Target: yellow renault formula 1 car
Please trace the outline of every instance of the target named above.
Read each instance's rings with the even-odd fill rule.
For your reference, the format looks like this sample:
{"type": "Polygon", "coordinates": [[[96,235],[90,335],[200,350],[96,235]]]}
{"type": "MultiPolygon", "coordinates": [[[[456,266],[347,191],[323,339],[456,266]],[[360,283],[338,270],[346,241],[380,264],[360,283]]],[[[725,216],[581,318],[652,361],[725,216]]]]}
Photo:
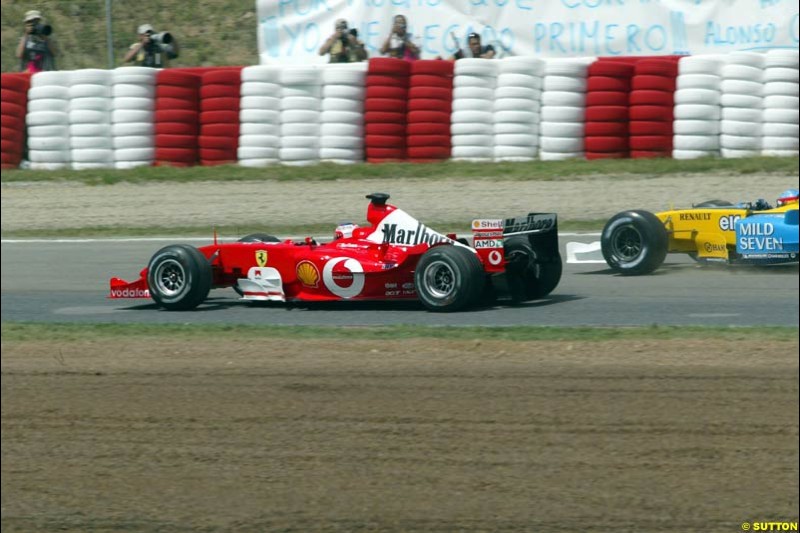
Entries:
{"type": "Polygon", "coordinates": [[[601,239],[601,248],[604,259],[613,270],[624,275],[638,275],[651,273],[663,263],[667,253],[687,253],[698,261],[753,264],[773,264],[798,262],[798,190],[790,189],[781,194],[774,209],[764,200],[737,204],[716,200],[700,203],[688,209],[677,209],[656,213],[639,210],[624,211],[611,218],[604,227],[601,239]]]}

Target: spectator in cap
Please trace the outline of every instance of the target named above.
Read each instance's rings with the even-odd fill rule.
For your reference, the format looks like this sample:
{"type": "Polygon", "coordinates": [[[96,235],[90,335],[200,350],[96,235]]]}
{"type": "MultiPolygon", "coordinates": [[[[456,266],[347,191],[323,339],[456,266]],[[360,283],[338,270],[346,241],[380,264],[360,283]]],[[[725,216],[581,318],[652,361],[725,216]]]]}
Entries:
{"type": "MultiPolygon", "coordinates": [[[[466,57],[490,59],[494,58],[496,54],[495,48],[491,45],[482,46],[481,41],[481,36],[477,33],[473,32],[468,34],[468,49],[465,51],[460,48],[458,50],[451,59],[458,60],[466,57]]],[[[458,44],[457,39],[455,44],[458,44]]]]}
{"type": "Polygon", "coordinates": [[[168,66],[168,60],[177,58],[179,54],[179,50],[178,43],[170,33],[166,32],[156,33],[154,27],[149,24],[141,24],[137,30],[139,41],[132,44],[123,59],[123,63],[132,63],[137,66],[141,66],[157,68],[163,68],[168,66]]]}
{"type": "Polygon", "coordinates": [[[56,70],[55,57],[58,52],[57,46],[51,35],[53,27],[42,23],[42,16],[39,10],[30,10],[25,13],[24,21],[25,31],[16,49],[16,55],[20,60],[20,70],[24,72],[36,73],[36,72],[56,70]]]}
{"type": "Polygon", "coordinates": [[[340,63],[359,62],[367,59],[367,54],[363,42],[359,40],[357,30],[354,28],[348,30],[348,25],[346,19],[338,19],[335,23],[335,31],[322,45],[319,50],[319,55],[323,55],[330,54],[329,63],[340,63]]]}

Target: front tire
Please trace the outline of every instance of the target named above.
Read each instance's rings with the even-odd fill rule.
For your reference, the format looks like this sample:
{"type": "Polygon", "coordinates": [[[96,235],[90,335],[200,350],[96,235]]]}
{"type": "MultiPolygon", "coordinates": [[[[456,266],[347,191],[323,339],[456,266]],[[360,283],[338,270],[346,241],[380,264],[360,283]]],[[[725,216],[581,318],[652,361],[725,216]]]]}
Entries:
{"type": "Polygon", "coordinates": [[[451,245],[442,245],[431,248],[422,255],[415,270],[415,283],[418,296],[425,307],[431,311],[444,312],[457,311],[478,303],[486,282],[482,267],[475,253],[465,248],[451,245]]]}
{"type": "Polygon", "coordinates": [[[601,238],[601,247],[603,255],[608,265],[616,272],[623,275],[638,275],[649,274],[658,268],[663,262],[668,251],[668,236],[664,225],[658,217],[647,211],[635,210],[618,213],[607,222],[603,230],[601,238]]]}
{"type": "Polygon", "coordinates": [[[158,304],[169,310],[190,310],[201,304],[207,297],[212,285],[212,269],[206,257],[197,248],[187,245],[170,245],[155,253],[148,266],[147,280],[151,296],[158,304]]]}

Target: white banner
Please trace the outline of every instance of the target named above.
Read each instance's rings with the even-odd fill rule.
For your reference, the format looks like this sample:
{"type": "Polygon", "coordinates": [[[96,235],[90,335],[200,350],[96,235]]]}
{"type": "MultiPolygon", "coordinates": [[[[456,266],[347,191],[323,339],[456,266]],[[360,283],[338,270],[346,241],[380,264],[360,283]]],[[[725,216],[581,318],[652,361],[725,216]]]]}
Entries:
{"type": "Polygon", "coordinates": [[[546,57],[696,54],[777,48],[797,48],[800,41],[797,0],[256,0],[258,20],[258,41],[261,63],[320,63],[328,60],[318,54],[319,47],[333,33],[335,19],[344,18],[364,42],[371,57],[376,57],[391,28],[392,16],[405,14],[413,41],[421,47],[423,59],[451,56],[456,50],[452,33],[465,49],[467,35],[475,31],[482,36],[483,44],[492,44],[503,55],[530,55],[546,57]]]}

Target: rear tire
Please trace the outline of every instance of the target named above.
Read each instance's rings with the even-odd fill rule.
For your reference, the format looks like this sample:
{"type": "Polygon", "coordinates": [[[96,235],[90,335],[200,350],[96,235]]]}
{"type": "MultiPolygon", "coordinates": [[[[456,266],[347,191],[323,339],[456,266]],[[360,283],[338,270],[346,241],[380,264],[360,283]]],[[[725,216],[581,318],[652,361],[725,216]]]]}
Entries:
{"type": "Polygon", "coordinates": [[[457,311],[476,304],[480,298],[486,283],[483,269],[475,253],[462,247],[449,245],[440,245],[432,248],[425,252],[418,262],[415,272],[415,283],[420,300],[428,310],[439,312],[457,311]]]}
{"type": "Polygon", "coordinates": [[[618,213],[607,222],[603,230],[601,238],[601,247],[603,255],[608,265],[616,272],[623,275],[641,275],[650,273],[657,269],[663,262],[668,251],[668,237],[665,227],[659,218],[647,211],[635,210],[618,213]]]}
{"type": "Polygon", "coordinates": [[[557,250],[551,261],[546,262],[546,255],[542,249],[531,244],[527,237],[512,237],[506,240],[504,247],[505,256],[509,263],[506,269],[511,299],[515,303],[543,298],[552,292],[557,286],[561,278],[563,267],[560,254],[557,250]]]}
{"type": "Polygon", "coordinates": [[[170,245],[155,253],[148,266],[147,281],[151,296],[158,304],[169,310],[190,310],[201,304],[207,297],[212,285],[212,269],[206,257],[197,248],[187,245],[170,245]]]}

